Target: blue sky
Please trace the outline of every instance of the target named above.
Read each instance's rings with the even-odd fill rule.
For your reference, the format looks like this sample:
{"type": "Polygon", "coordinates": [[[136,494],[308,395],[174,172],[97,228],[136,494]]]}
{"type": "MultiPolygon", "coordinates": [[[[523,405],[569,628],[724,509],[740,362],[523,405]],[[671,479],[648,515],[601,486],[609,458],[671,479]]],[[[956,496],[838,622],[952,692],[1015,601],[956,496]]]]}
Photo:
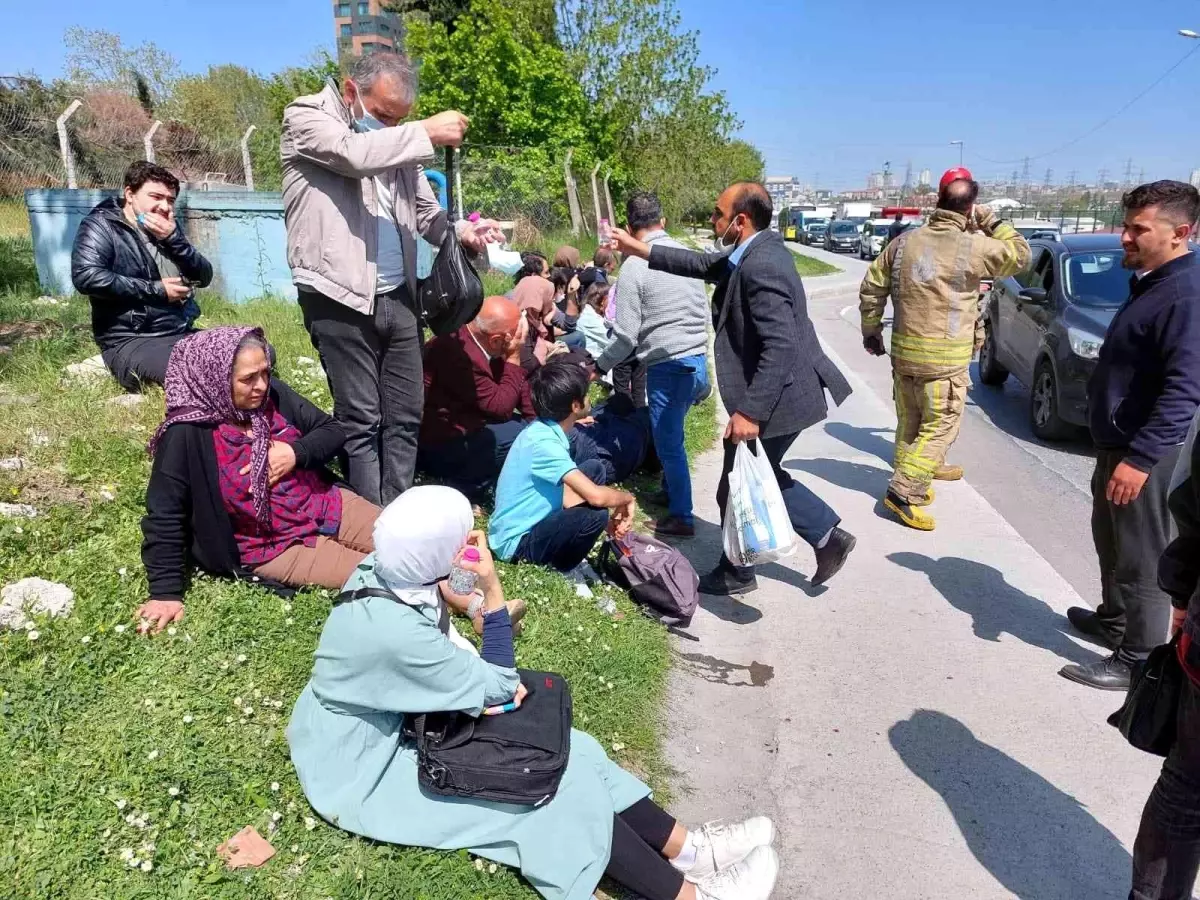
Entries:
{"type": "MultiPolygon", "coordinates": [[[[1110,0],[1011,0],[1007,3],[934,0],[865,3],[852,0],[741,0],[679,0],[684,26],[699,31],[703,62],[718,69],[714,85],[726,91],[744,123],[742,135],[763,149],[771,174],[791,174],[835,188],[857,186],[887,159],[902,178],[906,163],[938,173],[959,159],[951,140],[966,140],[965,161],[981,177],[1008,175],[1023,163],[1006,161],[1030,155],[1031,178],[1040,183],[1049,167],[1060,182],[1074,169],[1079,181],[1094,181],[1101,167],[1121,178],[1128,158],[1148,177],[1185,177],[1200,164],[1200,117],[1194,115],[1200,78],[1200,51],[1124,115],[1075,146],[1047,157],[1044,153],[1080,135],[1124,104],[1200,41],[1187,41],[1174,33],[1180,28],[1200,29],[1200,0],[1148,0],[1140,4],[1110,0]]],[[[33,71],[49,77],[61,73],[63,30],[74,24],[117,31],[130,44],[149,39],[172,52],[189,72],[228,60],[266,73],[302,59],[319,46],[333,48],[331,0],[191,0],[157,0],[150,15],[144,5],[117,0],[56,0],[45,4],[26,4],[0,33],[0,74],[33,71]]]]}

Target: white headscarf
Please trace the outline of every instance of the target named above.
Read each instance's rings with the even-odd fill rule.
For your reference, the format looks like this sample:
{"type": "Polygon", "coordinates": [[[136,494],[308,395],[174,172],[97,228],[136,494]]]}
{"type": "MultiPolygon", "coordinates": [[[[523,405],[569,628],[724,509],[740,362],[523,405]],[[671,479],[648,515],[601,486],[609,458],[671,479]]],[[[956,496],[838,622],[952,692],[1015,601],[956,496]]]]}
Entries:
{"type": "Polygon", "coordinates": [[[375,573],[404,603],[438,607],[439,597],[436,582],[448,575],[458,551],[462,548],[474,522],[470,503],[462,493],[449,487],[429,485],[411,488],[387,506],[379,516],[374,527],[375,573]]]}

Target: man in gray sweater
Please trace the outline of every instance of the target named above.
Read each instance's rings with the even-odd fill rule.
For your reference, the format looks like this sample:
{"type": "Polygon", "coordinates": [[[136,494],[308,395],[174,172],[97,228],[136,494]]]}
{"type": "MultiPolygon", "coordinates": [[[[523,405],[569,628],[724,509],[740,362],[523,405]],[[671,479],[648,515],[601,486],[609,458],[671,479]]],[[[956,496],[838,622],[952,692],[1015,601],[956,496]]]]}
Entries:
{"type": "MultiPolygon", "coordinates": [[[[597,368],[605,373],[634,355],[647,369],[647,398],[654,444],[663,468],[669,515],[655,524],[657,536],[689,537],[695,535],[690,474],[684,443],[684,421],[688,409],[711,393],[706,356],[708,340],[709,300],[702,282],[652,270],[645,260],[631,257],[622,264],[616,295],[617,312],[612,342],[597,362],[597,368]]],[[[629,232],[644,243],[686,249],[667,235],[661,205],[655,193],[636,192],[627,199],[627,219],[629,232]]]]}

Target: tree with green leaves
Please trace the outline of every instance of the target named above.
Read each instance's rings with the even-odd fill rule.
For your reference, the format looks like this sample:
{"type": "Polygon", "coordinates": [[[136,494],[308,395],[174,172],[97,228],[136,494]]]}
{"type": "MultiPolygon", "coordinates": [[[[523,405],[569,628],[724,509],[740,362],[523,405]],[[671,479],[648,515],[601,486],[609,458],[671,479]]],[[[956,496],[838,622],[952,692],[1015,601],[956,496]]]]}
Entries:
{"type": "Polygon", "coordinates": [[[88,29],[76,26],[67,29],[64,36],[66,48],[65,71],[68,80],[82,86],[116,90],[136,96],[148,91],[148,100],[155,105],[162,105],[169,100],[180,73],[177,60],[149,40],[133,47],[126,47],[118,34],[98,29],[88,29]]]}

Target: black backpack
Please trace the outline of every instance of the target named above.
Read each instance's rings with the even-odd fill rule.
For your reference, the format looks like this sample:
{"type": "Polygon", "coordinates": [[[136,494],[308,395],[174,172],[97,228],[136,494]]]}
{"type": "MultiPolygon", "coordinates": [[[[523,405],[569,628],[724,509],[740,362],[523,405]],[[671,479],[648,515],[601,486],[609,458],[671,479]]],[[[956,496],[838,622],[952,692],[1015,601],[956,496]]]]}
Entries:
{"type": "MultiPolygon", "coordinates": [[[[425,792],[436,795],[533,806],[544,804],[555,796],[568,761],[572,718],[572,702],[569,686],[562,676],[552,673],[518,669],[519,677],[528,692],[520,707],[510,712],[476,718],[454,711],[404,715],[403,735],[415,743],[418,754],[418,783],[425,792]]],[[[334,604],[378,596],[400,602],[396,595],[386,589],[366,587],[340,594],[334,604]]],[[[445,635],[451,626],[445,603],[441,604],[438,627],[445,635]]]]}

